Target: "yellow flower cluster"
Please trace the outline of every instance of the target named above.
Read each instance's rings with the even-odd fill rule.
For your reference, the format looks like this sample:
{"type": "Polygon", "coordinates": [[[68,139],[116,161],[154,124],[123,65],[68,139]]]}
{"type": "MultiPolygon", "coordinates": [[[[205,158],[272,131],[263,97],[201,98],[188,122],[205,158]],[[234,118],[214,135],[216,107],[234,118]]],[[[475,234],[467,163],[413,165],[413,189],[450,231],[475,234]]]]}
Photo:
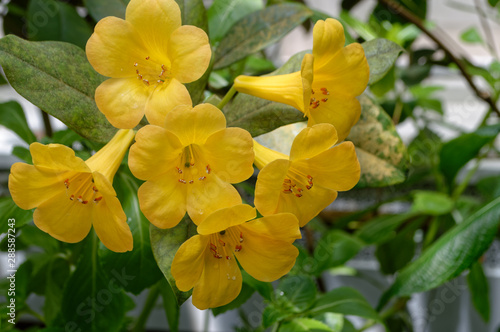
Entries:
{"type": "Polygon", "coordinates": [[[34,142],[30,147],[34,165],[18,163],[12,166],[9,187],[14,200],[23,210],[36,208],[33,219],[39,228],[59,240],[72,243],[81,241],[93,227],[105,246],[117,253],[132,250],[132,236],[124,213],[112,184],[114,176],[132,141],[128,162],[132,173],[144,182],[138,192],[141,210],[151,223],[160,228],[175,227],[187,213],[197,226],[198,233],[181,245],[170,268],[178,288],[184,292],[194,288],[193,304],[202,310],[230,303],[241,291],[242,277],[238,264],[256,279],[267,282],[276,280],[290,271],[299,252],[292,242],[301,237],[300,229],[337,198],[337,192],[351,189],[359,181],[360,170],[352,142],[341,142],[359,118],[360,106],[355,97],[364,90],[368,79],[368,66],[361,46],[355,43],[344,48],[344,33],[340,23],[332,19],[317,22],[314,28],[313,53],[305,56],[300,72],[281,76],[253,77],[239,76],[234,87],[239,91],[294,106],[308,117],[308,127],[295,138],[289,156],[271,150],[255,142],[247,131],[239,128],[227,128],[224,114],[210,103],[193,106],[185,84],[199,79],[207,69],[211,55],[208,38],[204,31],[192,26],[182,26],[179,7],[174,0],[130,0],[124,20],[114,17],[106,17],[98,23],[86,47],[88,59],[97,72],[110,78],[97,87],[95,96],[98,107],[114,127],[121,128],[108,144],[86,161],[79,159],[70,148],[56,144],[42,145],[34,142]],[[254,172],[253,163],[260,169],[255,190],[255,208],[243,203],[238,191],[231,185],[247,180],[254,172]],[[133,129],[145,115],[149,123],[134,134],[133,129]],[[264,216],[258,219],[256,209],[264,216]]]}

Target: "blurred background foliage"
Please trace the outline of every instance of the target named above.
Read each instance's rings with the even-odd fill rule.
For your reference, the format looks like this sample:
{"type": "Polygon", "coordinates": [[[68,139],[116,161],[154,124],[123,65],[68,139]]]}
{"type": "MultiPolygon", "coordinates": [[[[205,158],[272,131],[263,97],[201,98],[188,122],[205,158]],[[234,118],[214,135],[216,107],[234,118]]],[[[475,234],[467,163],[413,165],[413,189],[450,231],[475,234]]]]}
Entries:
{"type": "MultiPolygon", "coordinates": [[[[346,43],[361,42],[371,67],[369,87],[359,99],[363,106],[362,117],[347,139],[354,142],[362,167],[362,179],[356,188],[341,197],[303,230],[303,240],[297,243],[301,253],[292,272],[280,281],[269,285],[245,275],[242,292],[231,304],[211,310],[214,317],[233,309],[241,318],[237,331],[361,331],[376,327],[390,331],[419,331],[407,304],[415,294],[429,291],[465,274],[472,304],[486,324],[500,308],[492,307],[488,281],[483,270],[484,255],[497,236],[500,219],[499,99],[500,93],[500,63],[491,25],[500,23],[500,1],[484,0],[453,4],[478,14],[478,26],[465,27],[460,40],[484,47],[491,60],[481,66],[457,49],[457,44],[427,18],[428,0],[379,0],[365,21],[351,14],[364,0],[342,0],[339,19],[345,27],[346,43]],[[486,110],[475,129],[466,131],[448,120],[441,85],[428,83],[436,73],[451,73],[463,80],[486,110]],[[338,287],[330,283],[331,276],[362,277],[380,289],[379,297],[367,299],[353,287],[338,287]],[[372,253],[378,272],[387,282],[381,286],[349,261],[365,252],[372,253]],[[400,123],[410,123],[415,132],[405,145],[396,131],[400,123]],[[257,309],[248,305],[250,297],[262,305],[257,309]],[[435,126],[446,128],[451,134],[444,136],[435,126]],[[424,44],[416,42],[420,37],[431,42],[424,44]],[[493,172],[486,172],[484,165],[492,165],[493,172]]],[[[0,309],[3,330],[64,331],[144,331],[149,314],[161,298],[171,332],[183,327],[180,305],[190,296],[176,291],[168,268],[177,247],[194,232],[188,221],[169,231],[154,229],[139,211],[136,192],[140,182],[131,175],[125,160],[115,179],[115,187],[134,235],[134,251],[122,255],[111,252],[101,245],[96,252],[95,236],[75,245],[58,242],[31,224],[32,212],[18,209],[9,197],[4,179],[0,204],[0,232],[7,233],[6,219],[16,218],[17,254],[26,258],[18,268],[16,279],[17,326],[8,325],[6,305],[0,309]],[[33,293],[44,298],[43,305],[33,308],[28,300],[33,293]],[[112,293],[108,285],[113,279],[120,288],[112,293]],[[103,290],[112,295],[102,304],[103,290]],[[141,308],[130,313],[138,301],[141,308]]],[[[27,145],[35,141],[68,145],[84,160],[107,141],[115,132],[93,103],[93,90],[104,80],[86,61],[83,50],[96,22],[107,15],[124,17],[127,0],[17,0],[4,3],[3,28],[6,36],[0,43],[0,61],[9,83],[24,97],[42,109],[45,131],[36,135],[30,130],[22,107],[14,100],[0,104],[0,124],[16,133],[26,144],[14,147],[12,154],[21,160],[32,162],[27,145]],[[65,123],[69,128],[53,132],[49,114],[65,123]],[[36,44],[32,41],[54,41],[63,43],[36,44]],[[85,121],[71,115],[86,113],[85,121]],[[46,93],[51,89],[59,94],[55,97],[46,93]]],[[[204,3],[200,0],[177,0],[183,14],[183,24],[192,24],[207,30],[214,51],[210,68],[200,80],[188,86],[195,104],[204,101],[216,104],[230,88],[237,74],[258,75],[296,71],[304,53],[298,55],[282,66],[269,56],[269,47],[300,25],[309,32],[316,21],[330,16],[309,6],[304,1],[218,0],[204,3]]],[[[223,110],[230,126],[241,126],[257,136],[284,125],[302,120],[302,114],[287,106],[240,95],[223,110]]],[[[250,204],[253,199],[254,177],[236,186],[250,204]]],[[[468,112],[479,112],[472,106],[451,111],[466,121],[468,112]]],[[[9,289],[7,279],[0,280],[2,295],[9,289]]],[[[0,248],[7,252],[7,237],[3,237],[0,248]]],[[[285,140],[287,132],[282,132],[277,141],[285,140]]],[[[500,329],[489,324],[488,332],[500,329]]],[[[0,84],[8,84],[1,75],[0,84]]]]}

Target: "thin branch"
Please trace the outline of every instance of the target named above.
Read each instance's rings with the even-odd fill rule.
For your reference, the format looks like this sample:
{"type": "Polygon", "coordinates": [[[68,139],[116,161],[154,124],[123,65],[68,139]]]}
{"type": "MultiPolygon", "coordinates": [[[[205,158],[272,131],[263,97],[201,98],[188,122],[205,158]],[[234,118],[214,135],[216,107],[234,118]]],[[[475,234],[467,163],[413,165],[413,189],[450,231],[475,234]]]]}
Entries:
{"type": "Polygon", "coordinates": [[[492,33],[490,26],[486,17],[485,11],[483,9],[479,0],[475,0],[475,8],[479,15],[480,22],[486,38],[486,44],[491,54],[497,58],[498,59],[499,58],[496,47],[495,40],[492,33]]]}
{"type": "Polygon", "coordinates": [[[392,0],[379,0],[379,3],[389,9],[393,13],[414,24],[431,39],[443,50],[453,63],[455,63],[469,85],[478,97],[487,103],[496,114],[500,117],[500,111],[489,93],[485,91],[480,90],[473,81],[472,77],[468,72],[463,62],[453,54],[447,46],[429,30],[425,26],[421,19],[413,14],[397,3],[392,0]]]}

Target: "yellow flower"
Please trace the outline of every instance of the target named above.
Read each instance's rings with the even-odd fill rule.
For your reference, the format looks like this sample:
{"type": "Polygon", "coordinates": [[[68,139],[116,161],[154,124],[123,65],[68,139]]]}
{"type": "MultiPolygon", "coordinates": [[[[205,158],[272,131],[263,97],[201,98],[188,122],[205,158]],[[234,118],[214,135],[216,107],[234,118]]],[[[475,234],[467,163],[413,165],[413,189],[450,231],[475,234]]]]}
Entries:
{"type": "Polygon", "coordinates": [[[290,271],[298,254],[297,248],[292,245],[295,239],[301,238],[297,218],[289,213],[281,213],[253,220],[256,216],[256,210],[252,207],[244,204],[218,210],[207,217],[198,227],[198,235],[193,236],[180,247],[175,256],[171,267],[171,271],[177,286],[181,291],[187,291],[194,287],[193,294],[193,304],[200,309],[213,308],[227,304],[236,298],[242,288],[242,277],[235,256],[239,263],[250,275],[259,280],[267,282],[274,281],[290,271]]]}
{"type": "Polygon", "coordinates": [[[303,112],[308,118],[308,126],[320,123],[330,123],[336,127],[340,141],[344,140],[349,133],[351,127],[359,120],[361,108],[356,96],[360,95],[366,88],[369,77],[369,67],[362,46],[356,42],[344,47],[345,41],[343,26],[336,20],[330,18],[325,21],[317,21],[313,31],[313,49],[312,54],[306,54],[302,63],[301,72],[284,75],[259,77],[237,76],[234,86],[237,91],[253,95],[262,98],[290,105],[303,112]]]}
{"type": "Polygon", "coordinates": [[[252,138],[248,132],[239,128],[226,128],[226,121],[222,112],[211,104],[202,104],[192,108],[180,107],[167,114],[164,127],[149,125],[142,128],[137,133],[136,142],[131,148],[129,156],[129,165],[133,174],[140,179],[147,180],[140,188],[138,193],[141,209],[147,218],[158,228],[169,228],[177,225],[187,211],[192,220],[197,224],[208,215],[219,208],[242,203],[238,191],[229,183],[237,183],[245,180],[253,174],[252,162],[254,158],[252,138]]]}
{"type": "Polygon", "coordinates": [[[12,166],[9,178],[9,189],[13,199],[18,206],[26,210],[36,208],[33,219],[36,226],[53,237],[61,241],[72,243],[78,242],[85,238],[93,225],[98,236],[105,246],[114,252],[123,252],[132,250],[133,244],[132,235],[126,221],[126,216],[112,186],[113,178],[134,136],[133,130],[120,130],[109,143],[85,162],[76,156],[73,150],[65,146],[58,144],[43,145],[39,143],[31,143],[30,150],[34,165],[30,165],[23,163],[16,163],[12,166]]]}
{"type": "Polygon", "coordinates": [[[107,17],[98,22],[86,46],[87,58],[98,73],[111,78],[102,83],[97,89],[95,95],[97,106],[105,115],[112,125],[118,128],[134,128],[145,114],[151,124],[162,125],[166,114],[177,105],[191,105],[189,94],[183,83],[189,83],[201,77],[208,67],[211,55],[208,37],[204,31],[194,26],[181,26],[181,15],[179,7],[174,0],[131,0],[127,7],[125,20],[114,17],[107,17]]]}
{"type": "Polygon", "coordinates": [[[337,191],[345,191],[351,189],[360,179],[360,167],[352,142],[344,142],[336,146],[332,146],[337,143],[337,135],[334,127],[329,124],[319,124],[303,129],[295,138],[292,145],[289,159],[287,156],[267,148],[254,141],[254,145],[256,166],[261,168],[257,181],[255,191],[255,206],[262,215],[266,216],[281,212],[289,212],[297,216],[301,227],[306,224],[327,206],[337,198],[337,191]]]}

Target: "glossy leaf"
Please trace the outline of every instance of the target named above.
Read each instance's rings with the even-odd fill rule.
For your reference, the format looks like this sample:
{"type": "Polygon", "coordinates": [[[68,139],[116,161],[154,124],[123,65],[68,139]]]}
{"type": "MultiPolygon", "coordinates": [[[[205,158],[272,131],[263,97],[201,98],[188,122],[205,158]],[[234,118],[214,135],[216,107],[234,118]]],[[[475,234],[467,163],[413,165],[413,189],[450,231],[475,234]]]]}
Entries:
{"type": "Polygon", "coordinates": [[[160,280],[162,276],[161,272],[158,268],[152,252],[149,233],[149,222],[141,212],[137,195],[137,191],[140,184],[124,166],[116,175],[114,179],[114,186],[124,211],[128,218],[128,223],[133,236],[133,250],[125,253],[116,253],[111,251],[102,245],[100,246],[99,255],[103,266],[106,270],[110,271],[114,269],[118,270],[124,267],[128,272],[128,274],[134,277],[134,282],[128,284],[123,287],[125,290],[137,295],[160,280]]]}
{"type": "Polygon", "coordinates": [[[317,320],[309,318],[297,318],[280,326],[278,332],[332,332],[331,328],[325,324],[317,320]]]}
{"type": "Polygon", "coordinates": [[[414,213],[401,213],[403,214],[389,215],[385,215],[377,217],[372,219],[357,231],[355,235],[367,244],[380,244],[385,242],[389,240],[396,235],[395,230],[403,223],[409,219],[414,216],[414,213]]]}
{"type": "Polygon", "coordinates": [[[191,291],[187,292],[180,292],[176,286],[175,281],[171,273],[171,265],[175,255],[180,246],[188,239],[192,236],[196,234],[196,227],[190,219],[186,216],[177,226],[169,229],[160,229],[151,224],[150,227],[150,235],[153,252],[155,258],[158,266],[170,285],[176,298],[177,304],[179,306],[187,300],[191,295],[191,291]]]}
{"type": "Polygon", "coordinates": [[[108,16],[113,16],[125,19],[125,15],[126,7],[129,1],[127,0],[108,0],[104,1],[100,0],[83,0],[84,4],[88,10],[90,14],[95,21],[98,21],[108,16]]]}
{"type": "Polygon", "coordinates": [[[311,306],[316,296],[316,286],[314,282],[310,277],[301,275],[293,275],[282,279],[275,292],[276,293],[274,301],[278,303],[284,301],[289,302],[293,307],[296,312],[304,311],[311,306]]]}
{"type": "MultiPolygon", "coordinates": [[[[239,93],[230,105],[223,110],[229,127],[239,127],[249,131],[252,136],[257,136],[271,131],[282,126],[295,122],[304,121],[304,115],[299,111],[293,107],[283,104],[270,101],[245,94],[239,93]]],[[[294,55],[281,67],[269,75],[280,75],[295,72],[300,70],[302,60],[306,52],[301,52],[294,55]]]]}
{"type": "Polygon", "coordinates": [[[440,152],[440,161],[439,168],[451,185],[459,170],[471,160],[477,156],[483,146],[484,146],[493,140],[500,132],[500,124],[496,124],[479,128],[479,129],[474,132],[462,135],[444,144],[440,152]]]}
{"type": "Polygon", "coordinates": [[[282,4],[274,5],[248,15],[233,25],[230,31],[220,42],[214,54],[215,60],[214,68],[219,69],[227,66],[278,41],[289,32],[312,15],[312,11],[300,4],[292,3],[284,3],[282,4]]]}
{"type": "Polygon", "coordinates": [[[27,143],[30,144],[36,141],[36,137],[35,136],[29,127],[23,110],[20,104],[14,101],[10,101],[5,103],[0,104],[0,124],[6,127],[14,132],[22,139],[27,143]]]}
{"type": "Polygon", "coordinates": [[[78,327],[83,331],[96,332],[105,331],[110,332],[119,331],[125,316],[125,298],[126,296],[121,288],[133,282],[133,277],[127,274],[133,272],[123,268],[106,272],[100,265],[97,253],[97,238],[93,232],[86,239],[86,246],[83,254],[78,262],[76,269],[72,274],[65,287],[62,301],[61,310],[65,325],[66,330],[74,329],[78,327]]]}
{"type": "Polygon", "coordinates": [[[211,43],[217,42],[229,32],[232,25],[239,21],[245,16],[251,13],[264,8],[263,0],[215,0],[207,11],[209,26],[209,34],[211,43]]]}
{"type": "Polygon", "coordinates": [[[29,101],[60,120],[82,136],[94,141],[105,143],[111,139],[116,131],[97,108],[94,99],[95,88],[105,79],[95,71],[88,62],[84,51],[72,44],[60,42],[29,42],[10,35],[0,39],[0,63],[10,83],[15,90],[29,101]]]}
{"type": "Polygon", "coordinates": [[[479,262],[475,262],[471,267],[468,275],[467,276],[467,281],[471,295],[472,302],[475,308],[485,322],[488,322],[490,318],[490,302],[489,293],[490,295],[488,280],[485,275],[483,268],[479,262]]]}
{"type": "Polygon", "coordinates": [[[454,207],[454,203],[452,199],[447,195],[442,193],[430,191],[414,191],[413,193],[414,199],[411,211],[418,213],[427,214],[436,216],[446,214],[452,211],[454,207]]]}
{"type": "Polygon", "coordinates": [[[6,197],[0,197],[0,217],[3,222],[0,223],[0,234],[6,233],[10,227],[9,223],[14,220],[14,228],[17,229],[23,226],[32,220],[33,216],[33,212],[30,210],[24,210],[18,207],[14,202],[10,196],[6,197]]]}
{"type": "Polygon", "coordinates": [[[347,315],[352,315],[380,321],[379,316],[362,295],[355,289],[347,287],[340,287],[320,296],[315,302],[309,312],[311,314],[319,314],[328,312],[332,312],[347,315]]]}
{"type": "Polygon", "coordinates": [[[68,42],[77,45],[84,50],[86,43],[92,32],[87,22],[77,13],[76,8],[64,2],[52,0],[30,0],[27,12],[27,30],[29,39],[33,41],[59,41],[68,42]]]}
{"type": "Polygon", "coordinates": [[[395,43],[389,40],[381,38],[377,38],[365,42],[361,44],[363,47],[370,69],[370,75],[368,84],[372,84],[378,81],[384,77],[394,65],[401,52],[404,51],[402,47],[395,43]]]}
{"type": "Polygon", "coordinates": [[[384,112],[382,108],[373,102],[370,98],[365,95],[360,95],[359,99],[362,106],[361,116],[359,121],[352,129],[347,139],[353,142],[356,147],[356,151],[361,167],[361,177],[357,187],[381,187],[396,184],[404,181],[406,177],[405,173],[407,166],[407,154],[405,146],[397,133],[391,118],[384,112]]]}
{"type": "Polygon", "coordinates": [[[500,221],[500,198],[496,198],[464,221],[452,228],[435,242],[416,260],[401,271],[390,288],[384,293],[378,307],[383,307],[392,296],[405,296],[424,291],[434,288],[455,277],[470,266],[487,250],[494,238],[500,221]]]}
{"type": "Polygon", "coordinates": [[[321,274],[324,270],[342,265],[355,256],[363,246],[363,242],[358,239],[341,230],[332,230],[319,241],[314,251],[314,260],[317,266],[315,273],[317,275],[321,274]]]}
{"type": "Polygon", "coordinates": [[[206,10],[204,5],[203,0],[175,0],[179,6],[182,15],[181,19],[182,25],[191,25],[196,26],[202,29],[206,32],[208,32],[208,20],[206,10]]]}

